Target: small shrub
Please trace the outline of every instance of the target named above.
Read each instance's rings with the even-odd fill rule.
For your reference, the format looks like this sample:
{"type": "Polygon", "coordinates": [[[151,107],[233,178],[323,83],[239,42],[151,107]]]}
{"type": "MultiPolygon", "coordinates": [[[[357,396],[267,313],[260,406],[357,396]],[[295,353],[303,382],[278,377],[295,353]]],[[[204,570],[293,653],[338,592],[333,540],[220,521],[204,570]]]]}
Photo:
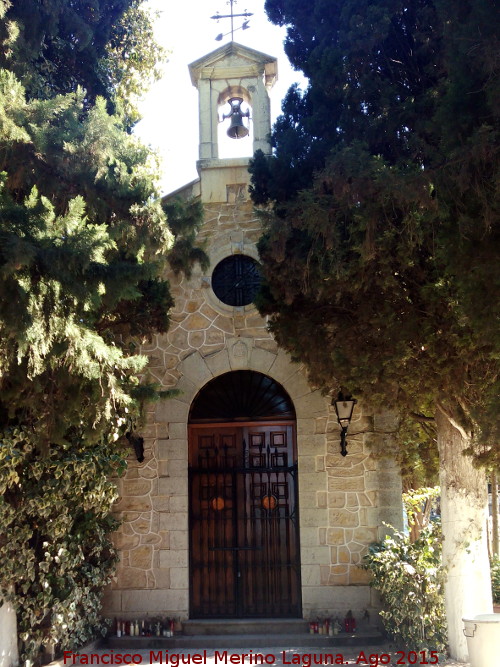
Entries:
{"type": "Polygon", "coordinates": [[[491,568],[491,576],[492,588],[493,602],[496,604],[500,604],[500,556],[494,556],[491,560],[490,564],[491,568]]]}
{"type": "Polygon", "coordinates": [[[387,633],[413,650],[430,649],[444,652],[447,642],[443,584],[444,580],[441,558],[441,533],[439,524],[434,523],[421,532],[417,540],[412,543],[409,538],[396,531],[393,537],[387,537],[381,542],[371,546],[365,558],[365,566],[372,574],[371,585],[380,592],[384,608],[381,613],[387,633]]]}

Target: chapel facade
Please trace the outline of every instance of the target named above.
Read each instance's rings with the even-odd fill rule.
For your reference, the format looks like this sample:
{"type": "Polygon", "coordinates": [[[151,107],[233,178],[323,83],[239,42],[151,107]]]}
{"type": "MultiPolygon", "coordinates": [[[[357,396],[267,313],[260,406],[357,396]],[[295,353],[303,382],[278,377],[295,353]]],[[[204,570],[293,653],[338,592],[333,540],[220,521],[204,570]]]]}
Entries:
{"type": "Polygon", "coordinates": [[[378,608],[365,571],[359,567],[369,544],[386,534],[385,522],[402,527],[401,478],[393,459],[373,456],[373,442],[390,451],[395,427],[392,415],[378,414],[358,404],[349,431],[348,456],[340,455],[340,429],[331,400],[309,385],[305,369],[280,350],[252,302],[259,280],[257,242],[262,230],[248,194],[248,158],[218,158],[218,128],[222,112],[235,139],[248,133],[249,155],[259,148],[269,154],[270,110],[268,91],[278,76],[276,58],[231,42],[189,65],[191,78],[199,93],[200,141],[199,178],[170,196],[201,200],[205,218],[197,241],[204,242],[211,264],[207,272],[196,266],[191,277],[169,275],[174,302],[169,333],[157,336],[141,349],[149,358],[149,373],[165,389],[178,389],[178,396],[150,407],[144,429],[144,462],[130,458],[127,474],[118,481],[119,499],[114,510],[123,523],[114,538],[121,554],[115,580],[105,595],[103,614],[122,619],[163,616],[181,619],[242,618],[305,618],[344,616],[348,609],[358,618],[378,608]]]}

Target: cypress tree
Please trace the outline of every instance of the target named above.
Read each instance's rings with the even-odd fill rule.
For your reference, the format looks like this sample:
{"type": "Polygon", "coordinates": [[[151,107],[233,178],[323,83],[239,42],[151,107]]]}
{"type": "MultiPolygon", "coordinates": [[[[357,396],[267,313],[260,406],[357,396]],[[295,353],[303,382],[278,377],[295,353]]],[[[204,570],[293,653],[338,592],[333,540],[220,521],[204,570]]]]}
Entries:
{"type": "Polygon", "coordinates": [[[252,165],[254,202],[272,205],[263,215],[265,230],[260,246],[265,278],[260,304],[261,312],[271,316],[271,327],[279,343],[307,364],[312,380],[328,391],[342,384],[374,401],[397,405],[404,413],[422,419],[435,416],[440,450],[442,504],[445,536],[444,561],[448,567],[447,606],[450,646],[453,657],[465,660],[466,648],[461,627],[461,615],[489,610],[486,546],[482,527],[486,498],[485,474],[474,467],[468,453],[485,465],[498,465],[499,320],[498,121],[498,19],[492,1],[444,2],[437,0],[325,2],[318,0],[305,6],[300,0],[268,0],[266,7],[271,20],[289,28],[285,47],[292,64],[310,78],[306,91],[290,90],[273,131],[274,156],[255,155],[252,165]],[[457,532],[468,530],[469,553],[457,532]]]}

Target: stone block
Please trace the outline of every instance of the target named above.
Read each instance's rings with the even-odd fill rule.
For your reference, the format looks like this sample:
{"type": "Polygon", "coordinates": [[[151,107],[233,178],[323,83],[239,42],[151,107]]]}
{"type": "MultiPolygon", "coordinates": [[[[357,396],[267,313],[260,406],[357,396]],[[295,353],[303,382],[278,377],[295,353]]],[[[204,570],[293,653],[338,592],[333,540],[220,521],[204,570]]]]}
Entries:
{"type": "MultiPolygon", "coordinates": [[[[143,496],[139,497],[126,497],[122,498],[116,506],[116,509],[123,512],[127,515],[132,515],[138,512],[141,512],[151,510],[152,506],[151,500],[149,496],[143,496]]],[[[126,517],[122,517],[125,519],[126,517]]]]}
{"type": "Polygon", "coordinates": [[[207,367],[213,375],[215,377],[221,374],[230,370],[230,365],[228,351],[225,349],[218,352],[205,357],[205,362],[207,367]]]}
{"type": "Polygon", "coordinates": [[[301,490],[299,501],[301,511],[305,509],[317,508],[317,492],[313,491],[303,492],[301,490]]]}
{"type": "Polygon", "coordinates": [[[315,420],[315,428],[314,433],[317,434],[322,434],[326,433],[327,425],[327,417],[316,417],[315,420]]]}
{"type": "Polygon", "coordinates": [[[158,423],[157,425],[156,423],[157,438],[162,438],[164,439],[169,437],[169,425],[166,423],[158,423]]]}
{"type": "Polygon", "coordinates": [[[180,392],[176,398],[177,400],[190,406],[192,401],[198,390],[198,387],[189,377],[183,376],[179,380],[176,385],[176,389],[180,392]]]}
{"type": "Polygon", "coordinates": [[[298,371],[299,367],[297,364],[291,362],[290,358],[284,351],[280,350],[273,363],[270,369],[270,375],[277,381],[284,385],[288,392],[288,380],[298,371]]]}
{"type": "Polygon", "coordinates": [[[161,543],[161,536],[158,534],[152,533],[148,533],[148,534],[141,536],[141,544],[150,545],[160,545],[161,543]]]}
{"type": "Polygon", "coordinates": [[[316,547],[306,547],[301,549],[301,562],[303,565],[320,564],[329,564],[330,560],[330,555],[329,548],[325,546],[318,546],[316,547]]]}
{"type": "Polygon", "coordinates": [[[364,476],[365,484],[365,491],[375,491],[379,489],[380,485],[378,472],[374,471],[367,471],[364,476]]]}
{"type": "Polygon", "coordinates": [[[135,533],[144,534],[148,533],[151,529],[151,522],[150,518],[142,517],[132,523],[131,525],[135,533]]]}
{"type": "Polygon", "coordinates": [[[359,526],[359,517],[357,511],[351,511],[344,509],[329,509],[329,525],[333,527],[338,527],[353,528],[359,526]]]}
{"type": "Polygon", "coordinates": [[[346,493],[339,491],[335,492],[327,493],[328,503],[328,508],[342,508],[346,506],[346,493]]]}
{"type": "Polygon", "coordinates": [[[153,547],[149,545],[143,545],[133,549],[130,553],[130,566],[143,569],[150,569],[152,566],[152,561],[153,547]]]}
{"type": "Polygon", "coordinates": [[[185,318],[182,327],[187,331],[194,331],[207,329],[211,324],[211,320],[200,313],[195,312],[189,315],[185,318]]]}
{"type": "MultiPolygon", "coordinates": [[[[321,395],[319,391],[311,391],[308,384],[309,392],[293,399],[297,417],[302,417],[309,418],[313,416],[317,419],[318,414],[324,414],[326,406],[325,398],[321,395]]],[[[317,432],[317,422],[316,420],[315,428],[315,432],[317,432]]]]}
{"type": "Polygon", "coordinates": [[[321,455],[317,455],[316,457],[315,455],[315,470],[318,472],[324,472],[326,469],[325,460],[325,456],[321,455]]]}
{"type": "Polygon", "coordinates": [[[170,567],[170,589],[188,589],[189,585],[189,572],[187,567],[170,567]]]}
{"type": "Polygon", "coordinates": [[[301,492],[315,492],[321,490],[326,490],[326,486],[327,478],[325,472],[314,472],[312,473],[303,473],[300,477],[300,488],[301,492]]]}
{"type": "Polygon", "coordinates": [[[312,547],[320,545],[319,538],[319,532],[317,527],[302,527],[300,533],[301,549],[305,547],[312,547]]]}
{"type": "Polygon", "coordinates": [[[316,504],[318,508],[326,508],[327,506],[327,492],[325,491],[317,491],[316,494],[316,504]]]}
{"type": "Polygon", "coordinates": [[[146,495],[150,493],[152,488],[151,481],[147,479],[139,479],[135,480],[124,480],[123,485],[123,495],[128,497],[133,496],[141,496],[146,495]]]}
{"type": "Polygon", "coordinates": [[[149,465],[138,469],[139,475],[139,477],[147,479],[152,479],[157,477],[158,473],[158,471],[156,465],[149,465]]]}
{"type": "MultiPolygon", "coordinates": [[[[188,446],[187,439],[181,438],[175,439],[164,439],[158,440],[158,458],[161,460],[187,460],[188,454],[188,446]]],[[[173,425],[170,425],[172,431],[173,425]]]]}
{"type": "Polygon", "coordinates": [[[349,573],[349,583],[352,585],[357,585],[362,584],[369,585],[371,577],[370,572],[364,570],[359,567],[351,566],[349,573]]]}
{"type": "Polygon", "coordinates": [[[358,499],[358,494],[354,492],[349,492],[345,494],[346,500],[346,507],[349,508],[356,508],[359,506],[358,499]]]}
{"type": "Polygon", "coordinates": [[[168,469],[170,477],[186,477],[188,470],[188,464],[187,459],[173,459],[168,462],[168,469]]]}
{"type": "Polygon", "coordinates": [[[155,568],[153,571],[155,582],[155,589],[170,589],[170,571],[167,569],[155,568]]]}
{"type": "Polygon", "coordinates": [[[276,359],[276,355],[261,348],[253,347],[250,357],[250,365],[252,370],[259,371],[265,374],[268,373],[270,368],[276,359]]]}
{"type": "Polygon", "coordinates": [[[185,420],[187,422],[189,409],[189,405],[174,398],[161,400],[156,407],[155,418],[156,421],[161,423],[178,422],[185,420]]]}
{"type": "Polygon", "coordinates": [[[168,465],[169,465],[167,460],[160,460],[158,463],[158,477],[167,477],[169,476],[168,471],[168,465]]]}
{"type": "Polygon", "coordinates": [[[147,587],[147,577],[145,571],[137,568],[123,567],[118,573],[118,584],[121,589],[142,589],[147,587]]]}
{"type": "Polygon", "coordinates": [[[326,535],[327,544],[332,545],[341,545],[345,544],[345,534],[343,528],[327,528],[326,535]]]}
{"type": "Polygon", "coordinates": [[[170,509],[172,513],[177,512],[188,512],[188,495],[185,496],[172,496],[170,500],[170,509]]]}
{"type": "Polygon", "coordinates": [[[205,340],[205,336],[206,332],[204,331],[193,331],[188,334],[188,345],[192,348],[200,348],[204,344],[205,340]]]}
{"type": "Polygon", "coordinates": [[[357,495],[358,502],[360,506],[365,506],[370,507],[374,504],[373,502],[373,498],[371,498],[369,494],[363,493],[359,493],[355,494],[357,495]]]}
{"type": "Polygon", "coordinates": [[[323,526],[327,524],[327,510],[321,509],[303,509],[300,514],[300,525],[306,527],[316,527],[323,526]]]}
{"type": "Polygon", "coordinates": [[[115,533],[113,537],[113,541],[117,549],[123,550],[124,549],[130,549],[139,545],[140,539],[139,535],[125,535],[121,533],[115,533]]]}
{"type": "Polygon", "coordinates": [[[207,345],[222,345],[225,339],[224,332],[217,328],[211,327],[206,332],[205,337],[205,341],[207,345]]]}
{"type": "Polygon", "coordinates": [[[302,565],[301,572],[301,576],[302,586],[318,586],[322,584],[321,577],[321,568],[317,565],[302,565]]]}
{"type": "Polygon", "coordinates": [[[298,465],[299,475],[306,473],[318,472],[316,465],[316,457],[311,455],[302,455],[298,457],[298,465]]]}
{"type": "Polygon", "coordinates": [[[297,418],[297,436],[305,436],[319,438],[318,442],[325,443],[325,436],[317,435],[315,433],[315,420],[312,418],[297,418]]]}
{"type": "Polygon", "coordinates": [[[171,496],[161,495],[163,496],[157,496],[153,497],[152,501],[153,509],[158,512],[168,512],[170,508],[170,500],[171,496]]]}
{"type": "MultiPolygon", "coordinates": [[[[301,456],[323,456],[325,452],[325,437],[322,435],[313,435],[306,433],[302,433],[297,436],[297,445],[299,460],[301,456]]],[[[297,421],[298,428],[299,428],[301,419],[297,421]]],[[[310,427],[310,420],[305,420],[310,427]]]]}
{"type": "Polygon", "coordinates": [[[255,347],[267,350],[267,351],[272,352],[275,356],[278,352],[278,346],[276,342],[271,338],[266,339],[255,339],[255,347]]]}
{"type": "Polygon", "coordinates": [[[362,611],[371,605],[371,594],[369,586],[358,586],[338,585],[334,587],[311,587],[304,590],[304,595],[303,600],[309,603],[316,604],[316,608],[335,609],[343,610],[343,614],[350,608],[356,618],[356,612],[362,611]]]}
{"type": "Polygon", "coordinates": [[[337,557],[337,563],[340,564],[347,564],[351,562],[351,554],[349,550],[344,546],[340,546],[339,548],[338,546],[337,557]]]}
{"type": "Polygon", "coordinates": [[[169,436],[172,440],[179,439],[187,439],[187,422],[172,422],[169,426],[169,436]]]}
{"type": "Polygon", "coordinates": [[[328,492],[345,491],[364,491],[365,489],[364,477],[347,477],[333,476],[329,472],[328,481],[328,492]]]}
{"type": "MultiPolygon", "coordinates": [[[[300,406],[300,398],[307,397],[311,397],[312,392],[311,387],[301,369],[288,378],[286,384],[286,388],[289,394],[294,401],[294,404],[300,406]]],[[[311,408],[308,411],[307,406],[311,404],[306,402],[302,408],[299,415],[297,410],[297,416],[312,417],[318,416],[316,412],[324,412],[324,404],[319,410],[314,398],[312,398],[312,405],[316,406],[315,410],[311,408]]]]}
{"type": "Polygon", "coordinates": [[[228,334],[234,334],[234,326],[232,318],[218,314],[213,323],[214,326],[228,334]]]}
{"type": "Polygon", "coordinates": [[[158,613],[166,615],[173,615],[177,612],[187,612],[188,608],[188,598],[187,591],[179,590],[174,591],[168,590],[139,590],[135,591],[124,591],[122,594],[122,607],[121,611],[133,614],[150,613],[158,613]]]}
{"type": "MultiPolygon", "coordinates": [[[[357,455],[353,455],[349,452],[349,456],[343,457],[340,455],[340,451],[334,451],[334,454],[327,454],[325,462],[327,468],[334,468],[343,474],[356,475],[363,475],[365,469],[363,465],[363,462],[366,457],[361,454],[357,455]]],[[[337,449],[336,444],[334,449],[337,449]]]]}
{"type": "Polygon", "coordinates": [[[158,491],[159,495],[187,495],[188,491],[188,481],[187,476],[185,478],[181,477],[174,477],[160,478],[158,481],[158,491]]]}
{"type": "Polygon", "coordinates": [[[160,568],[171,568],[175,567],[188,568],[188,550],[160,550],[160,568]]]}
{"type": "Polygon", "coordinates": [[[360,527],[354,529],[353,534],[353,540],[363,545],[368,545],[377,540],[377,528],[360,527]]]}
{"type": "Polygon", "coordinates": [[[175,530],[188,531],[188,516],[187,512],[178,512],[174,514],[168,513],[162,513],[160,516],[160,529],[162,530],[177,531],[175,530]]]}
{"type": "Polygon", "coordinates": [[[169,534],[169,545],[171,550],[188,550],[188,535],[187,531],[180,531],[172,530],[169,534]]]}

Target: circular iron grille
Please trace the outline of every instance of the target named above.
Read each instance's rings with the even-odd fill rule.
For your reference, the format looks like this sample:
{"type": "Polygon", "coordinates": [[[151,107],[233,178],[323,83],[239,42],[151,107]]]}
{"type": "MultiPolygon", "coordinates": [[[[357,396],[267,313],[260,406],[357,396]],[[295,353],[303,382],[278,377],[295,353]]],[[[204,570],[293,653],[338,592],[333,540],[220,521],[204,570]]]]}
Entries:
{"type": "Polygon", "coordinates": [[[212,275],[212,288],[217,297],[226,305],[235,306],[246,306],[253,302],[260,285],[261,279],[258,263],[251,257],[244,255],[232,255],[227,257],[217,264],[212,275]]]}

